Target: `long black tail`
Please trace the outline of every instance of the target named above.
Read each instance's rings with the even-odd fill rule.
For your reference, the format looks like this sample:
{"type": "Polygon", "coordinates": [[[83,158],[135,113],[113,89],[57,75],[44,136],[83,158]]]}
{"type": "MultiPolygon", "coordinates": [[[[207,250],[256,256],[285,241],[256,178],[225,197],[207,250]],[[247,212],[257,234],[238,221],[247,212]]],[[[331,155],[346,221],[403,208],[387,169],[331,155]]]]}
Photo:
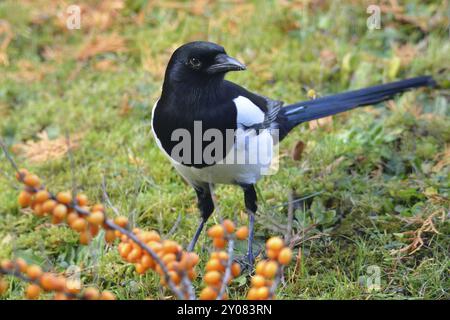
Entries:
{"type": "Polygon", "coordinates": [[[278,118],[280,126],[280,140],[286,136],[293,128],[301,123],[321,118],[343,112],[355,108],[374,104],[391,99],[396,94],[415,88],[429,86],[433,86],[436,84],[431,76],[422,76],[366,88],[323,97],[313,100],[296,103],[282,108],[279,113],[278,118]]]}

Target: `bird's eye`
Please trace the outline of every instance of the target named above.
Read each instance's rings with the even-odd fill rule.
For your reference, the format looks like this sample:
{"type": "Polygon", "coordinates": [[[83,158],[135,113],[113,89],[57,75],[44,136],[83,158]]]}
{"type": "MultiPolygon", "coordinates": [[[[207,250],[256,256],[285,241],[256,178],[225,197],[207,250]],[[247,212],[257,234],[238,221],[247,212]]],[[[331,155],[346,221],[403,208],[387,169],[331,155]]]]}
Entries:
{"type": "Polygon", "coordinates": [[[189,64],[190,64],[192,68],[197,69],[199,69],[201,66],[201,61],[198,59],[194,57],[193,57],[189,59],[189,64]]]}

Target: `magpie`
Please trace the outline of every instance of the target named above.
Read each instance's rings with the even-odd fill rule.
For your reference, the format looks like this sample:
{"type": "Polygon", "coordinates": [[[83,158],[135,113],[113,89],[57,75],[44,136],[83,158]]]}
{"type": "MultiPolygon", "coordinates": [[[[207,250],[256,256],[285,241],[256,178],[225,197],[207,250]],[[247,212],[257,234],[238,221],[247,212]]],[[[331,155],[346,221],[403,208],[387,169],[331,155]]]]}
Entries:
{"type": "Polygon", "coordinates": [[[252,248],[255,214],[257,210],[257,195],[254,186],[269,168],[274,146],[299,124],[335,114],[358,107],[376,104],[391,99],[394,95],[410,89],[426,86],[433,86],[435,83],[431,76],[422,76],[296,103],[284,107],[282,101],[274,100],[252,92],[234,83],[224,79],[227,72],[246,70],[245,65],[227,54],[223,47],[214,43],[202,41],[195,41],[183,45],[173,52],[166,69],[161,95],[152,110],[152,131],[158,146],[169,159],[177,171],[195,189],[201,220],[195,234],[187,249],[192,251],[207,220],[214,211],[212,191],[215,184],[231,184],[240,186],[243,190],[246,211],[249,216],[249,233],[247,255],[248,263],[253,266],[254,258],[252,248]],[[248,161],[254,154],[258,154],[255,161],[248,161]],[[192,137],[189,141],[183,141],[186,136],[192,137]]]}

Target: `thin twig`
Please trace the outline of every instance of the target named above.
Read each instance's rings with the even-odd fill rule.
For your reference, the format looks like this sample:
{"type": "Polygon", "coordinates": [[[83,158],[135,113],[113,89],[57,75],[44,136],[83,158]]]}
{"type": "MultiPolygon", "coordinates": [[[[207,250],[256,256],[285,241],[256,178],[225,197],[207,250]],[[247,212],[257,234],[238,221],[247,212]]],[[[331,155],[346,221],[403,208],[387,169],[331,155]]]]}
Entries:
{"type": "Polygon", "coordinates": [[[68,131],[66,131],[67,154],[69,159],[71,173],[72,191],[72,198],[74,199],[76,198],[77,190],[77,185],[75,171],[75,166],[71,145],[70,140],[70,136],[68,131]]]}
{"type": "Polygon", "coordinates": [[[2,149],[7,159],[10,163],[11,165],[17,173],[19,173],[19,169],[13,158],[11,156],[6,146],[6,145],[2,139],[1,137],[0,140],[0,146],[2,149]]]}
{"type": "MultiPolygon", "coordinates": [[[[293,200],[292,203],[292,204],[306,200],[314,197],[323,193],[325,192],[323,191],[319,191],[298,199],[293,200]]],[[[275,209],[281,207],[283,207],[290,204],[290,201],[271,207],[270,209],[275,209]]]]}
{"type": "Polygon", "coordinates": [[[234,240],[231,236],[228,242],[228,259],[221,287],[219,293],[217,297],[217,300],[222,300],[224,294],[231,276],[231,269],[233,261],[234,240]]]}
{"type": "Polygon", "coordinates": [[[179,213],[175,222],[172,227],[166,235],[165,237],[168,238],[175,233],[175,232],[178,228],[181,221],[182,216],[181,213],[179,213]]]}
{"type": "Polygon", "coordinates": [[[293,190],[290,190],[288,196],[288,203],[289,201],[288,208],[287,227],[285,238],[285,243],[289,243],[292,235],[292,228],[294,212],[294,207],[293,200],[294,202],[293,195],[293,190]]]}
{"type": "Polygon", "coordinates": [[[103,199],[112,210],[113,210],[116,215],[120,215],[120,213],[118,209],[113,205],[109,196],[106,190],[106,180],[105,175],[103,175],[102,180],[102,187],[103,199]]]}

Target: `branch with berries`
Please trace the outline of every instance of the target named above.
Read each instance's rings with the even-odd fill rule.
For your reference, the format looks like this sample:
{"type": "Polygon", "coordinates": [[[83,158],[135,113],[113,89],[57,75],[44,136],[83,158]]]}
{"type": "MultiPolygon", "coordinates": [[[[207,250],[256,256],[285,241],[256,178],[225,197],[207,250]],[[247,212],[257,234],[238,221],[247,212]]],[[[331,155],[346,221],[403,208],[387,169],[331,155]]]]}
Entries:
{"type": "MultiPolygon", "coordinates": [[[[35,216],[50,219],[53,224],[66,224],[79,234],[79,243],[87,246],[102,228],[105,232],[105,241],[110,244],[118,242],[117,250],[122,259],[134,265],[136,273],[143,274],[151,270],[159,275],[161,285],[167,288],[179,299],[193,300],[197,298],[192,282],[197,276],[196,268],[200,259],[196,253],[186,251],[175,241],[162,238],[159,233],[153,230],[143,230],[139,228],[131,228],[128,220],[125,216],[119,215],[113,219],[107,217],[104,205],[97,203],[91,203],[87,195],[64,191],[55,194],[50,192],[38,176],[25,169],[18,169],[8,153],[7,155],[16,170],[16,179],[24,186],[18,196],[18,204],[23,208],[29,208],[35,216]]],[[[223,300],[228,298],[227,289],[232,280],[241,274],[241,267],[233,258],[235,242],[248,239],[248,227],[236,228],[234,221],[227,219],[209,228],[207,234],[212,240],[213,250],[206,264],[203,279],[205,286],[197,297],[202,300],[223,300]]],[[[42,292],[54,292],[54,299],[115,299],[114,295],[108,291],[100,292],[93,287],[82,290],[71,288],[65,276],[43,271],[38,265],[27,265],[23,259],[4,260],[0,266],[0,293],[5,292],[8,285],[5,278],[9,276],[18,278],[28,283],[25,294],[28,299],[37,299],[42,292]]],[[[247,295],[247,299],[273,299],[275,292],[283,273],[283,267],[289,263],[292,257],[292,251],[285,246],[282,238],[272,237],[266,243],[267,260],[260,261],[256,266],[256,273],[251,280],[251,287],[247,295]]]]}

